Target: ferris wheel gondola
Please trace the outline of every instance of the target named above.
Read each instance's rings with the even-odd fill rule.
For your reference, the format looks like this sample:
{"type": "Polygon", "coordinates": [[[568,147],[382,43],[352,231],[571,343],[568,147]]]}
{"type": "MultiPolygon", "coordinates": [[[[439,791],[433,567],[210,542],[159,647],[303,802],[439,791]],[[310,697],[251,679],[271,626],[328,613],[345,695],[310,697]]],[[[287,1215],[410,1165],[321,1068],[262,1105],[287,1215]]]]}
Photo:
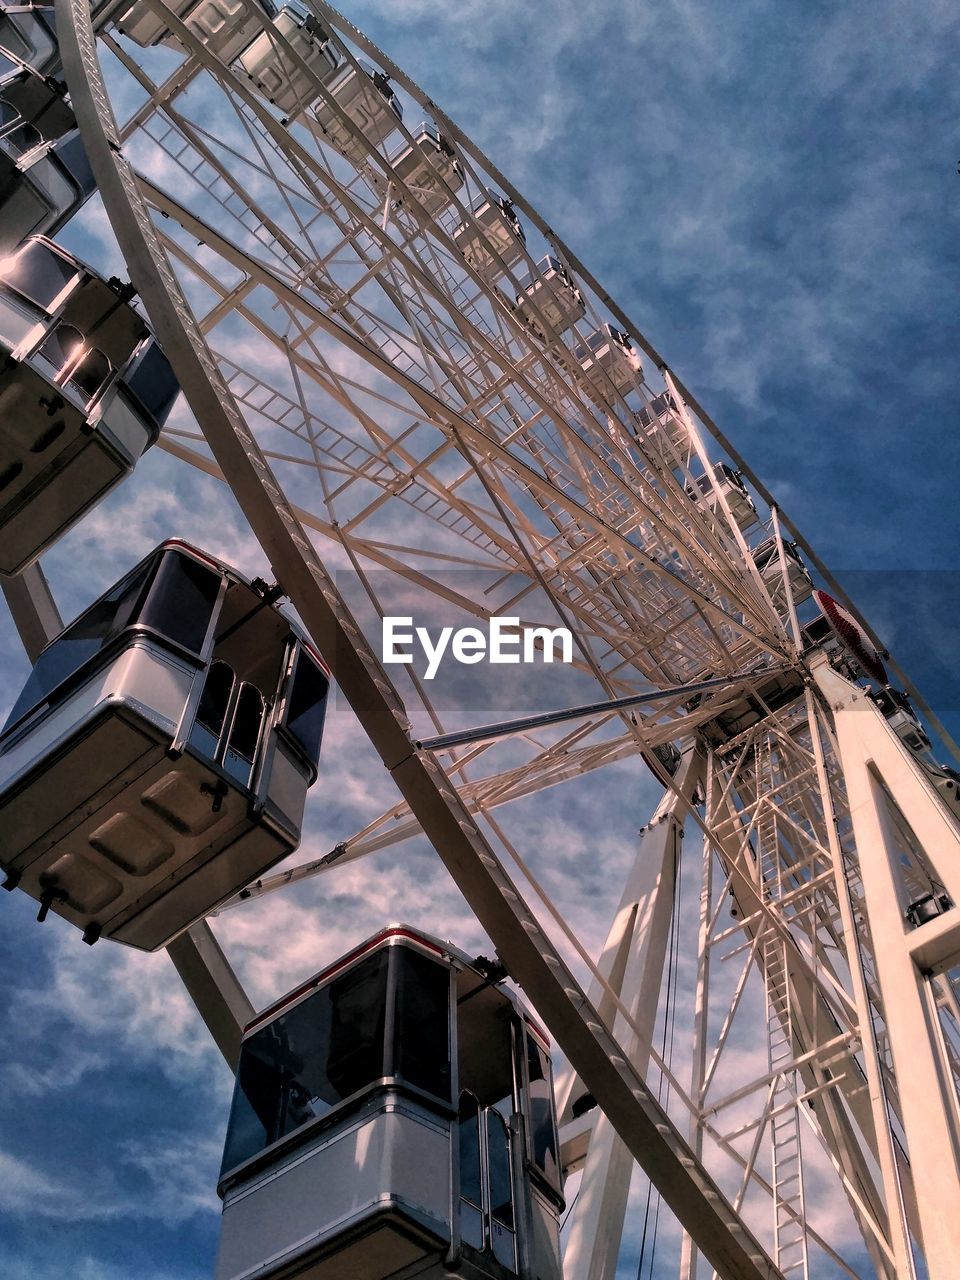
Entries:
{"type": "Polygon", "coordinates": [[[223,1212],[216,1280],[236,1280],[245,1275],[312,1277],[323,1269],[359,1280],[387,1280],[399,1270],[431,1280],[455,1270],[478,1280],[561,1280],[558,1217],[564,1205],[548,1040],[514,995],[490,980],[489,967],[429,935],[399,925],[386,928],[257,1016],[243,1036],[220,1178],[223,1212]]]}
{"type": "Polygon", "coordinates": [[[132,304],[132,291],[118,279],[106,280],[50,240],[36,236],[0,262],[0,350],[5,358],[0,386],[0,577],[21,573],[133,470],[139,458],[156,440],[180,388],[145,316],[132,304]]]}
{"type": "Polygon", "coordinates": [[[0,807],[5,833],[0,849],[7,889],[23,888],[41,903],[41,919],[51,910],[82,929],[85,942],[109,937],[147,951],[163,947],[217,904],[298,847],[306,792],[316,778],[329,672],[296,627],[275,606],[276,594],[186,544],[167,542],[125,576],[44,649],[0,733],[0,807]]]}

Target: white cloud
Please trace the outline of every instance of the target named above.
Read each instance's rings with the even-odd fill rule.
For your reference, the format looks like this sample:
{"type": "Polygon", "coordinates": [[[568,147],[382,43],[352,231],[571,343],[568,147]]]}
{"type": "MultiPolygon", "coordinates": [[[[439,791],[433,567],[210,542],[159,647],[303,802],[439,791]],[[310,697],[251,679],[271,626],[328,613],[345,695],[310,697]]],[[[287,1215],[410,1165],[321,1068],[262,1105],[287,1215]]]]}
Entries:
{"type": "Polygon", "coordinates": [[[33,1164],[0,1150],[0,1211],[18,1218],[61,1221],[73,1223],[121,1220],[127,1218],[158,1221],[172,1227],[199,1214],[211,1212],[218,1200],[207,1179],[213,1152],[209,1141],[187,1138],[179,1132],[163,1147],[161,1135],[151,1135],[149,1142],[128,1142],[120,1148],[111,1167],[92,1168],[83,1179],[33,1164]],[[135,1194],[128,1185],[132,1177],[139,1183],[135,1194]]]}

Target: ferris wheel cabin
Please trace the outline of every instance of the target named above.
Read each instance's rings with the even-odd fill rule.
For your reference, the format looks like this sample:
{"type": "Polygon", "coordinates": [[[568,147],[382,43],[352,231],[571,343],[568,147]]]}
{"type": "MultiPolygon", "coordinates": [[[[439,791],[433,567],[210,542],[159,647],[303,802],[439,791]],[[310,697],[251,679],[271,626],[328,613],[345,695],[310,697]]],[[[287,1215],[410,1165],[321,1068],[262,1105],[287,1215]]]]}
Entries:
{"type": "Polygon", "coordinates": [[[261,33],[241,56],[239,65],[266,97],[288,116],[300,113],[316,101],[315,80],[327,85],[340,65],[339,56],[326,33],[312,16],[305,16],[288,6],[283,6],[273,20],[273,31],[267,30],[261,33]],[[296,56],[292,58],[278,42],[276,35],[289,44],[296,56]]]}
{"type": "Polygon", "coordinates": [[[43,74],[47,74],[59,65],[59,48],[56,38],[53,6],[49,4],[12,4],[0,3],[0,47],[11,56],[0,55],[0,64],[5,71],[19,68],[21,63],[43,74]]]}
{"type": "Polygon", "coordinates": [[[931,742],[914,710],[908,694],[889,685],[871,692],[870,696],[900,740],[915,754],[921,755],[930,750],[931,742]]]}
{"type": "MultiPolygon", "coordinates": [[[[184,23],[196,37],[204,43],[211,53],[227,64],[233,61],[262,33],[265,19],[271,19],[277,10],[270,0],[203,0],[163,0],[164,7],[184,23]]],[[[117,28],[142,48],[160,44],[179,49],[181,45],[162,15],[143,0],[138,0],[119,15],[117,28]]]]}
{"type": "Polygon", "coordinates": [[[681,456],[688,441],[688,433],[673,399],[669,392],[662,392],[636,413],[639,438],[659,445],[663,451],[663,444],[668,441],[681,456]]]}
{"type": "Polygon", "coordinates": [[[219,1186],[223,1212],[216,1280],[387,1280],[387,1276],[437,1280],[454,1273],[468,1280],[561,1280],[558,1219],[563,1203],[549,1045],[515,996],[498,986],[488,966],[431,937],[399,925],[389,927],[257,1017],[243,1036],[219,1186]]]}
{"type": "Polygon", "coordinates": [[[617,393],[624,395],[642,379],[643,375],[641,362],[627,334],[606,322],[582,343],[578,343],[573,352],[574,358],[580,365],[591,386],[592,391],[605,403],[615,400],[617,393]]]}
{"type": "Polygon", "coordinates": [[[329,94],[332,100],[317,102],[315,116],[319,130],[340,153],[357,165],[366,158],[367,148],[376,148],[394,131],[402,117],[402,107],[385,74],[361,61],[358,65],[344,63],[329,83],[329,94]],[[365,137],[366,146],[343,119],[343,115],[365,137]]]}
{"type": "Polygon", "coordinates": [[[460,224],[454,231],[453,239],[468,265],[483,276],[496,277],[522,259],[525,246],[525,232],[511,202],[491,191],[487,197],[478,201],[474,206],[471,219],[460,224]]]}
{"type": "Polygon", "coordinates": [[[725,500],[738,527],[743,531],[757,522],[758,518],[756,508],[738,472],[725,463],[717,461],[712,468],[712,476],[708,473],[695,478],[695,487],[688,489],[688,494],[698,505],[715,514],[721,508],[721,496],[725,500]]]}
{"type": "Polygon", "coordinates": [[[103,935],[145,950],[156,950],[298,846],[306,792],[316,778],[328,682],[327,670],[296,628],[275,606],[275,592],[185,544],[166,541],[74,621],[41,654],[0,735],[0,862],[7,873],[6,888],[21,887],[53,911],[83,929],[87,942],[103,935]]]}
{"type": "Polygon", "coordinates": [[[546,255],[537,263],[533,272],[526,273],[520,282],[522,291],[517,296],[518,313],[524,322],[541,340],[545,342],[544,324],[552,331],[562,333],[585,315],[585,305],[580,292],[561,263],[551,255],[546,255]]]}
{"type": "MultiPolygon", "coordinates": [[[[776,538],[770,537],[761,542],[753,551],[753,559],[775,605],[782,602],[784,594],[784,575],[776,538]]],[[[813,592],[812,579],[795,543],[787,541],[783,544],[785,571],[795,606],[810,598],[813,592]]]]}
{"type": "MultiPolygon", "coordinates": [[[[432,122],[424,121],[413,135],[413,143],[401,147],[389,160],[396,175],[404,184],[427,214],[432,217],[451,202],[453,192],[461,188],[464,181],[463,170],[451,145],[432,122]]],[[[379,182],[384,183],[383,175],[377,175],[379,182]]]]}
{"type": "Polygon", "coordinates": [[[95,189],[95,181],[72,113],[56,83],[26,67],[0,77],[0,257],[13,253],[29,235],[53,234],[78,210],[95,189]]]}
{"type": "Polygon", "coordinates": [[[26,567],[131,471],[144,451],[155,441],[178,392],[177,381],[145,318],[131,305],[129,289],[116,280],[107,281],[57,245],[40,237],[28,241],[17,254],[0,262],[0,355],[6,359],[0,371],[0,575],[16,574],[26,567]]]}

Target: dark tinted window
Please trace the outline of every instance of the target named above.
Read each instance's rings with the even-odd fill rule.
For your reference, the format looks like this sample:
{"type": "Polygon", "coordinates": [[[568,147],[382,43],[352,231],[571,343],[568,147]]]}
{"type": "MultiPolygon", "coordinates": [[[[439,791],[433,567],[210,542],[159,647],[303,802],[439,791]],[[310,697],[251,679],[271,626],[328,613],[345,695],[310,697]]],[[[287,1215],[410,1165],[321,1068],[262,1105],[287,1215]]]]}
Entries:
{"type": "Polygon", "coordinates": [[[39,348],[38,353],[54,370],[56,376],[84,345],[83,335],[75,326],[60,322],[49,333],[39,348]]]}
{"type": "Polygon", "coordinates": [[[124,377],[125,385],[160,427],[164,424],[179,391],[179,385],[168,360],[161,348],[155,341],[150,340],[136,364],[124,377]]]}
{"type": "Polygon", "coordinates": [[[304,648],[299,647],[287,699],[284,722],[287,729],[299,743],[310,761],[317,763],[320,751],[329,683],[328,678],[304,648]]]}
{"type": "Polygon", "coordinates": [[[451,1101],[450,1027],[450,971],[441,964],[406,947],[393,948],[397,973],[397,1013],[395,1033],[395,1075],[445,1101],[451,1101]]]}
{"type": "Polygon", "coordinates": [[[264,717],[265,707],[264,699],[256,687],[245,682],[240,689],[228,743],[224,755],[223,764],[225,771],[245,786],[249,784],[264,717]]]}
{"type": "Polygon", "coordinates": [[[212,761],[216,757],[235,680],[234,671],[225,663],[217,661],[212,663],[206,677],[190,740],[191,745],[212,761]]]}
{"type": "Polygon", "coordinates": [[[8,718],[4,730],[14,724],[29,710],[43,702],[54,689],[93,658],[117,635],[134,620],[147,582],[156,564],[152,559],[136,575],[121,582],[98,601],[41,653],[23,690],[8,718]]]}
{"type": "Polygon", "coordinates": [[[513,1195],[508,1132],[505,1120],[497,1111],[489,1110],[485,1113],[487,1129],[488,1166],[490,1189],[490,1207],[492,1219],[512,1230],[514,1226],[513,1195]]]}
{"type": "Polygon", "coordinates": [[[89,196],[96,188],[96,182],[79,131],[75,130],[65,136],[55,147],[55,153],[85,197],[89,196]]]}
{"type": "Polygon", "coordinates": [[[529,1033],[525,1033],[529,1087],[528,1097],[529,1155],[534,1164],[558,1193],[562,1190],[559,1169],[551,1074],[548,1056],[529,1033]]]}
{"type": "Polygon", "coordinates": [[[470,1093],[465,1091],[460,1095],[458,1120],[459,1130],[460,1195],[477,1206],[482,1206],[481,1164],[479,1126],[479,1112],[477,1099],[470,1093]]]}
{"type": "Polygon", "coordinates": [[[313,1119],[325,1115],[340,1102],[384,1075],[384,1033],[387,992],[387,951],[381,949],[243,1042],[222,1167],[224,1174],[313,1119]]]}
{"type": "Polygon", "coordinates": [[[3,278],[9,286],[31,301],[48,311],[65,286],[77,276],[77,267],[42,243],[33,242],[27,245],[4,269],[3,278]]]}
{"type": "Polygon", "coordinates": [[[168,550],[163,555],[160,565],[139,620],[195,654],[200,654],[220,586],[221,576],[214,569],[176,551],[168,550]]]}
{"type": "Polygon", "coordinates": [[[24,123],[13,127],[3,136],[3,144],[13,153],[21,155],[40,145],[43,140],[38,130],[31,123],[24,123]]]}
{"type": "Polygon", "coordinates": [[[85,404],[90,402],[101,390],[112,375],[113,371],[109,361],[103,353],[95,348],[90,348],[70,373],[68,382],[78,390],[85,404]]]}

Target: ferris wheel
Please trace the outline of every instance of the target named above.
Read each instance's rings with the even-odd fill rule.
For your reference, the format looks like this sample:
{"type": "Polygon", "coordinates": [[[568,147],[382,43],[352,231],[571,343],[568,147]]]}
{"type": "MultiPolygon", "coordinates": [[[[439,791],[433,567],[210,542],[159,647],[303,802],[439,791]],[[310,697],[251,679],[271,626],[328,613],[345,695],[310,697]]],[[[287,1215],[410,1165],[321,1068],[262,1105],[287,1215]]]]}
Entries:
{"type": "Polygon", "coordinates": [[[682,380],[504,175],[389,57],[324,0],[60,0],[0,9],[6,174],[0,200],[0,396],[16,428],[0,427],[0,574],[34,669],[0,736],[0,809],[6,882],[97,940],[168,951],[239,1082],[223,1167],[224,1227],[217,1277],[468,1275],[498,1280],[614,1280],[635,1163],[680,1228],[669,1274],[696,1277],[953,1276],[960,1247],[959,775],[938,759],[916,707],[944,747],[950,739],[796,529],[682,380]],[[483,963],[417,929],[389,928],[268,1010],[253,1010],[206,920],[324,877],[424,833],[497,951],[483,963]],[[250,578],[203,548],[168,540],[63,630],[39,559],[153,448],[228,486],[276,579],[250,578]],[[642,760],[664,792],[646,823],[601,955],[590,955],[536,873],[511,806],[546,814],[558,787],[629,760],[642,760]],[[323,789],[322,717],[332,682],[352,710],[398,794],[322,856],[297,855],[310,788],[323,789]],[[390,621],[401,645],[446,627],[451,660],[470,667],[499,639],[508,654],[480,695],[465,675],[441,698],[431,668],[385,648],[390,621]],[[106,278],[55,242],[58,231],[98,192],[132,281],[106,278]],[[382,1075],[406,1082],[369,1130],[388,1152],[371,1175],[346,1144],[382,1075]],[[843,1203],[863,1245],[852,1260],[832,1237],[824,1197],[843,1203]],[[383,1059],[368,1071],[359,1028],[380,988],[383,1059]],[[440,1026],[456,1050],[440,1067],[409,1047],[440,1026]],[[314,1015],[327,1026],[323,1070],[307,1071],[314,1015]],[[552,1089],[547,1032],[561,1055],[552,1089]]]}

